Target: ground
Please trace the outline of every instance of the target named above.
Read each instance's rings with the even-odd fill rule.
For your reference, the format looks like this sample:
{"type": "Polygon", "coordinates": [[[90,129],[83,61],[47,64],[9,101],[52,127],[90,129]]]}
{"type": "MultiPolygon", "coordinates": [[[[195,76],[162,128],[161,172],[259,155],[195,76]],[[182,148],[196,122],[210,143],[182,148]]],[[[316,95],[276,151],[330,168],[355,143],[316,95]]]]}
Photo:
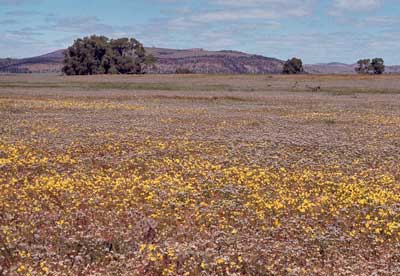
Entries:
{"type": "Polygon", "coordinates": [[[168,75],[70,77],[29,75],[23,76],[0,76],[0,274],[11,275],[396,275],[400,272],[400,76],[244,76],[168,75]]]}

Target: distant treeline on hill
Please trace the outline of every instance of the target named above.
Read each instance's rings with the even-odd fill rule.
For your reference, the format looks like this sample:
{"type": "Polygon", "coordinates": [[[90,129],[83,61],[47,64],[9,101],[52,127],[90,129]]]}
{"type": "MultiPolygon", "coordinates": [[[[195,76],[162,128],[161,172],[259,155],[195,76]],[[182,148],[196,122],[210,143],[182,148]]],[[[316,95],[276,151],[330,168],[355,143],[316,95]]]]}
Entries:
{"type": "Polygon", "coordinates": [[[144,46],[138,40],[131,38],[110,39],[104,36],[98,36],[95,35],[76,40],[65,52],[64,65],[62,71],[67,75],[83,75],[106,74],[139,74],[143,73],[146,66],[152,66],[155,62],[155,58],[151,55],[147,55],[144,46]]]}

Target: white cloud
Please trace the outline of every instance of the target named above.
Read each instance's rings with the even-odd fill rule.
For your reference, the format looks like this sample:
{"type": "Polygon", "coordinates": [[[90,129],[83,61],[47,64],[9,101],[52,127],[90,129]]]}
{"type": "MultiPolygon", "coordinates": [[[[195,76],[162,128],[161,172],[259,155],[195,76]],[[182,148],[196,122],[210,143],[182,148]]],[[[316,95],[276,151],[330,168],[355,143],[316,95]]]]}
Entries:
{"type": "MultiPolygon", "coordinates": [[[[317,1],[315,0],[240,0],[199,0],[199,2],[203,2],[204,4],[200,10],[193,10],[187,9],[185,19],[197,22],[207,23],[227,21],[263,19],[266,20],[290,17],[303,17],[311,15],[317,1]]],[[[188,1],[168,0],[173,2],[186,2],[188,1]]],[[[165,3],[167,0],[157,0],[158,2],[165,3]]]]}
{"type": "Polygon", "coordinates": [[[353,11],[371,10],[374,9],[378,8],[383,4],[383,0],[333,0],[333,9],[344,11],[348,10],[353,11]]]}
{"type": "Polygon", "coordinates": [[[206,12],[191,16],[191,19],[196,22],[204,22],[204,23],[220,21],[233,21],[245,19],[275,19],[281,16],[281,15],[273,11],[253,9],[245,12],[239,10],[229,11],[220,10],[222,11],[216,11],[206,12]]]}
{"type": "Polygon", "coordinates": [[[370,26],[379,27],[394,27],[399,26],[400,22],[400,16],[369,16],[361,21],[359,25],[361,26],[361,27],[366,25],[370,26]]]}
{"type": "Polygon", "coordinates": [[[219,20],[220,21],[225,18],[229,20],[248,19],[273,19],[289,17],[302,17],[311,15],[316,2],[315,0],[244,0],[240,1],[234,0],[217,0],[213,2],[223,8],[222,11],[214,12],[211,17],[213,19],[218,19],[218,16],[221,16],[219,20]]]}

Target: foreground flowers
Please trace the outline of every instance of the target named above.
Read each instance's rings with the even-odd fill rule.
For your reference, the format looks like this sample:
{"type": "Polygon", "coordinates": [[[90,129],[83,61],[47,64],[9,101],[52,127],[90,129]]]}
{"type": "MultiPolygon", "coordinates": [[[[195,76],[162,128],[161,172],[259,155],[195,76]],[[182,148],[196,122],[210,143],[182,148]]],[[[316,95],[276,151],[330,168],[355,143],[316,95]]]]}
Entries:
{"type": "MultiPolygon", "coordinates": [[[[215,274],[248,275],[289,274],[296,275],[348,273],[360,274],[380,268],[383,275],[399,273],[400,247],[400,167],[397,148],[386,151],[378,144],[368,143],[368,137],[360,137],[368,145],[360,150],[355,143],[341,147],[314,146],[280,140],[278,144],[271,136],[246,137],[257,130],[253,117],[225,123],[232,111],[228,108],[221,119],[210,118],[206,112],[222,112],[209,106],[193,108],[184,104],[161,107],[165,114],[179,114],[180,121],[173,116],[158,118],[152,102],[139,105],[128,103],[80,100],[52,100],[55,104],[45,105],[42,100],[8,100],[1,101],[4,121],[0,145],[0,269],[2,274],[35,275],[98,275],[111,274],[186,275],[215,274]],[[152,125],[155,119],[168,126],[168,132],[152,125]],[[28,102],[31,107],[23,113],[11,113],[10,109],[24,108],[28,102]],[[231,139],[220,139],[230,134],[231,139]]],[[[369,133],[376,134],[386,124],[390,124],[382,138],[398,143],[398,128],[391,123],[399,118],[363,114],[358,120],[371,124],[369,133]]],[[[280,118],[284,120],[315,120],[320,115],[288,110],[280,118]]],[[[353,135],[364,131],[357,123],[353,135]]],[[[346,116],[331,111],[330,116],[346,116]]]]}

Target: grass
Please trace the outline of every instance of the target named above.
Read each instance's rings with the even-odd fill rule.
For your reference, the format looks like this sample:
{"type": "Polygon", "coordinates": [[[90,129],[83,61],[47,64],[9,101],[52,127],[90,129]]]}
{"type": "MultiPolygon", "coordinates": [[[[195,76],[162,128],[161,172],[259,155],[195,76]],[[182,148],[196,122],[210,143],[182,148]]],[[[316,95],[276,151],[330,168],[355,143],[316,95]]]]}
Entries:
{"type": "Polygon", "coordinates": [[[0,88],[5,89],[22,89],[26,88],[33,89],[65,89],[83,91],[115,90],[130,91],[146,91],[150,90],[161,91],[176,91],[189,92],[193,91],[208,92],[261,92],[265,91],[272,92],[276,91],[287,92],[310,93],[326,93],[337,96],[343,95],[370,94],[399,94],[398,77],[390,75],[381,77],[367,76],[316,76],[312,75],[300,77],[296,76],[285,76],[275,75],[271,76],[255,75],[242,76],[240,75],[181,75],[175,79],[173,75],[137,76],[87,76],[73,77],[29,75],[20,77],[8,76],[3,76],[0,82],[0,88]],[[312,87],[321,87],[315,92],[312,91],[312,87]]]}
{"type": "Polygon", "coordinates": [[[329,125],[333,125],[337,123],[338,122],[334,119],[331,119],[327,118],[322,120],[325,124],[329,125]]]}
{"type": "Polygon", "coordinates": [[[37,83],[33,82],[0,82],[0,88],[14,88],[12,89],[21,88],[37,89],[50,88],[70,89],[87,90],[93,91],[104,90],[139,90],[176,91],[235,91],[234,87],[227,85],[214,85],[206,84],[191,86],[183,86],[174,84],[166,83],[122,83],[92,82],[94,83],[77,82],[67,83],[69,82],[61,83],[45,83],[41,82],[37,83]]]}

